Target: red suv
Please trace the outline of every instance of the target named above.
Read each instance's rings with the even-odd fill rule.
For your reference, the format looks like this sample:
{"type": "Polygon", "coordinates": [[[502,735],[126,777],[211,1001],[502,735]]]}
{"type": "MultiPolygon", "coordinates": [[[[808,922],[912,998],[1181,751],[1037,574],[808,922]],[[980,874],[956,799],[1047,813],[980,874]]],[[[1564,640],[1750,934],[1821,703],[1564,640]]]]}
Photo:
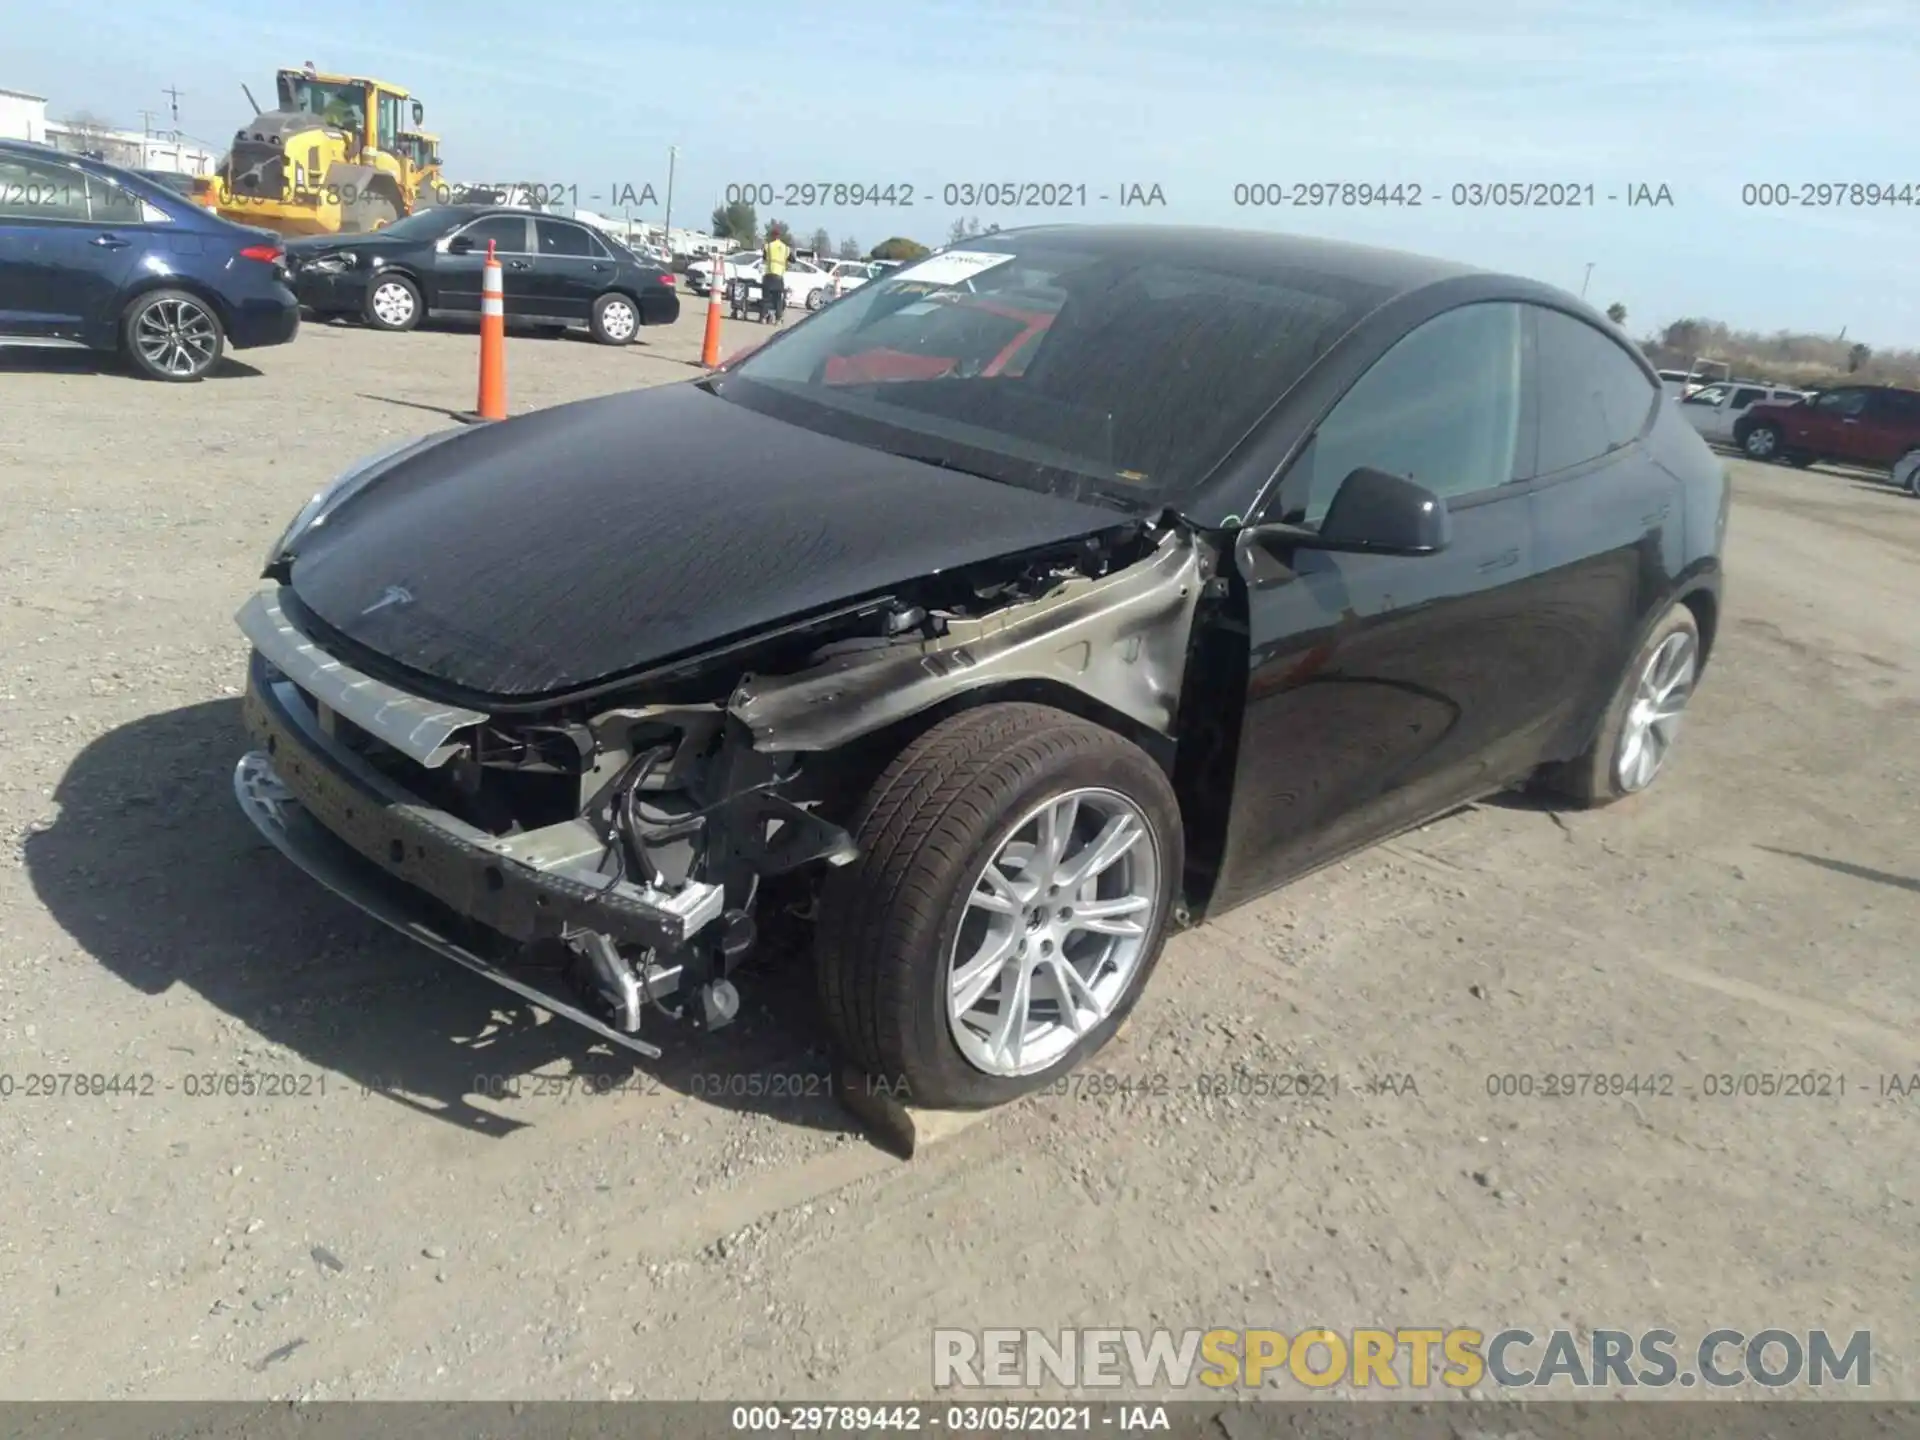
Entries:
{"type": "Polygon", "coordinates": [[[1758,460],[1782,460],[1801,467],[1828,460],[1894,472],[1902,461],[1920,455],[1920,391],[1878,386],[1846,386],[1817,392],[1801,402],[1756,404],[1736,423],[1733,439],[1746,456],[1758,460]]]}

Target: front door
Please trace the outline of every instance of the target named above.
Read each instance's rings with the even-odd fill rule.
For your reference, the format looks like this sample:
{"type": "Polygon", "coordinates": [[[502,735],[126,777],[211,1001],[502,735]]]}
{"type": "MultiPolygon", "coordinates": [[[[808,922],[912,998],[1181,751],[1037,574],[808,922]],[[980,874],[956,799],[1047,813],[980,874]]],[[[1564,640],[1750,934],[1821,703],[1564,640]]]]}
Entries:
{"type": "Polygon", "coordinates": [[[522,215],[498,215],[482,218],[449,238],[448,248],[436,256],[434,266],[435,295],[429,299],[430,306],[465,316],[479,315],[482,281],[489,240],[494,243],[496,257],[501,263],[505,314],[509,319],[528,314],[534,256],[531,217],[522,215]],[[461,239],[469,243],[463,248],[453,248],[461,239]]]}
{"type": "Polygon", "coordinates": [[[1313,525],[1322,519],[1340,482],[1356,468],[1371,467],[1408,477],[1446,499],[1451,515],[1453,542],[1437,556],[1399,557],[1293,550],[1240,575],[1248,594],[1250,671],[1229,834],[1214,905],[1229,906],[1508,779],[1513,738],[1536,722],[1539,705],[1513,631],[1526,623],[1524,591],[1533,566],[1528,495],[1514,483],[1530,460],[1523,447],[1523,318],[1518,305],[1485,302],[1450,311],[1415,328],[1374,364],[1326,416],[1259,519],[1313,525]]]}
{"type": "Polygon", "coordinates": [[[1852,458],[1863,448],[1860,436],[1868,401],[1868,391],[1860,387],[1845,387],[1822,392],[1809,403],[1791,408],[1786,418],[1788,448],[1812,457],[1839,460],[1852,458]]]}
{"type": "Polygon", "coordinates": [[[57,159],[0,155],[0,333],[22,338],[77,340],[96,338],[100,326],[109,321],[124,281],[149,242],[143,208],[136,198],[57,159]]]}

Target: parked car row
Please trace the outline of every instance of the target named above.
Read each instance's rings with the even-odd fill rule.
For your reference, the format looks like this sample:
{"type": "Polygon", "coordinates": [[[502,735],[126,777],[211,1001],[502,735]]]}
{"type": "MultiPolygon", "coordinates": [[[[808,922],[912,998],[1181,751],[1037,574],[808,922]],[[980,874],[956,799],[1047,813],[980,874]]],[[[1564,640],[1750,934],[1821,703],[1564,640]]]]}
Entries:
{"type": "Polygon", "coordinates": [[[1802,399],[1753,403],[1732,425],[1731,442],[1751,459],[1781,461],[1803,468],[1825,460],[1888,472],[1902,487],[1919,496],[1915,478],[1920,475],[1920,391],[1888,386],[1843,386],[1816,392],[1802,399]]]}
{"type": "Polygon", "coordinates": [[[0,342],[120,353],[139,374],[164,381],[195,382],[213,371],[226,351],[287,343],[297,336],[303,310],[316,317],[350,316],[382,330],[409,330],[428,317],[477,318],[488,242],[501,262],[507,322],[586,329],[602,344],[627,344],[643,325],[672,323],[681,303],[672,275],[584,223],[489,205],[434,206],[369,235],[315,237],[289,242],[273,232],[225,220],[168,185],[134,171],[28,142],[0,140],[0,342]]]}
{"type": "Polygon", "coordinates": [[[476,318],[480,310],[482,271],[490,248],[500,263],[507,323],[586,328],[597,342],[618,345],[630,343],[642,325],[669,324],[679,316],[680,300],[671,272],[645,261],[585,223],[528,211],[485,206],[443,206],[421,211],[371,235],[318,237],[293,241],[287,247],[292,283],[301,304],[318,318],[351,317],[383,330],[408,331],[427,318],[476,318]]]}
{"type": "MultiPolygon", "coordinates": [[[[788,305],[817,311],[836,298],[891,270],[896,262],[848,260],[814,262],[797,258],[790,260],[785,278],[788,305]]],[[[717,270],[723,286],[739,279],[756,288],[765,270],[762,252],[754,250],[692,262],[685,271],[688,287],[697,297],[710,294],[717,270]]]]}

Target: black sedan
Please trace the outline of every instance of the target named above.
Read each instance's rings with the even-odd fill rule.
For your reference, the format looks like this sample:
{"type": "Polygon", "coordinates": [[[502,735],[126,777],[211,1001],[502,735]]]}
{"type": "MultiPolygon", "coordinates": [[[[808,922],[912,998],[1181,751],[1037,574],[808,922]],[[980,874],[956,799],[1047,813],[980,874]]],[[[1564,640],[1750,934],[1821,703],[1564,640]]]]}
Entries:
{"type": "Polygon", "coordinates": [[[1587,807],[1644,791],[1662,771],[1716,634],[1729,489],[1722,469],[1621,330],[1568,294],[1526,280],[1319,240],[1173,228],[1050,227],[973,239],[871,283],[712,378],[571,404],[489,427],[442,431],[354,467],[293,520],[238,620],[255,650],[245,711],[256,745],[235,771],[242,807],[289,857],[403,933],[633,1050],[649,1007],[718,1026],[738,1009],[733,977],[766,932],[808,927],[825,1021],[848,1059],[921,1104],[980,1108],[1030,1091],[1100,1050],[1140,997],[1169,934],[1474,798],[1526,783],[1587,807]]]}
{"type": "Polygon", "coordinates": [[[681,303],[671,274],[638,258],[614,240],[583,223],[520,209],[478,206],[443,206],[422,210],[372,234],[295,240],[286,247],[300,304],[317,318],[355,317],[381,330],[410,331],[424,318],[477,319],[481,309],[482,274],[490,241],[502,268],[505,316],[509,325],[586,327],[601,344],[629,344],[642,326],[673,323],[681,303]]]}

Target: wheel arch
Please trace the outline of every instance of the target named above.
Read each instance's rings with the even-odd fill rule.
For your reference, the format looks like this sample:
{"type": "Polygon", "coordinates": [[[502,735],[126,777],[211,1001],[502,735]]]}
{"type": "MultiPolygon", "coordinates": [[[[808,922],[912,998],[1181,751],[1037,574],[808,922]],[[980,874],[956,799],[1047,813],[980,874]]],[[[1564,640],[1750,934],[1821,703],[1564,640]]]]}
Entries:
{"type": "Polygon", "coordinates": [[[177,290],[190,294],[210,307],[221,326],[223,337],[229,337],[232,329],[232,310],[217,289],[198,279],[190,276],[148,274],[142,276],[123,290],[112,318],[113,348],[123,352],[126,346],[125,321],[128,310],[144,296],[163,290],[177,290]]]}
{"type": "Polygon", "coordinates": [[[1697,583],[1681,592],[1677,603],[1686,606],[1692,613],[1700,634],[1700,659],[1698,669],[1703,674],[1712,655],[1719,620],[1720,602],[1716,588],[1705,583],[1697,583]]]}

